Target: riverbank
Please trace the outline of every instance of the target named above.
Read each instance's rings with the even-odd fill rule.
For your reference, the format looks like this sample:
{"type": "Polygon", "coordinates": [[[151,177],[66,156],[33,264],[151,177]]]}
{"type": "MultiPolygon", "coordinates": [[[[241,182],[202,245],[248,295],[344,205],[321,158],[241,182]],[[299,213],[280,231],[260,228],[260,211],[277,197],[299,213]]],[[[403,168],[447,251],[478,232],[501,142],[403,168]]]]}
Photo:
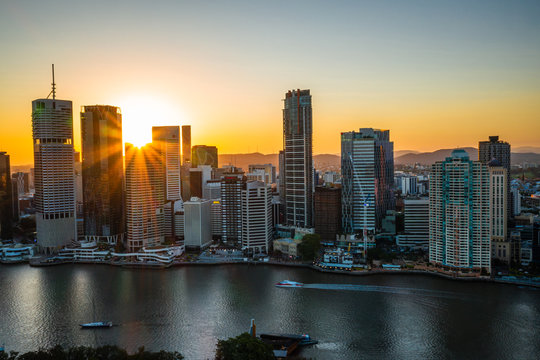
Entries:
{"type": "Polygon", "coordinates": [[[310,269],[319,272],[339,275],[356,276],[395,275],[415,275],[434,276],[451,280],[465,281],[470,282],[486,282],[540,288],[540,282],[536,281],[519,279],[514,280],[490,277],[486,276],[460,276],[456,274],[443,273],[434,269],[414,269],[386,270],[382,269],[360,270],[347,271],[326,269],[310,264],[294,262],[272,261],[258,261],[239,259],[234,260],[176,261],[166,264],[154,262],[133,262],[125,261],[121,262],[117,261],[61,260],[50,261],[46,258],[37,258],[33,258],[28,262],[31,267],[43,267],[70,264],[80,264],[107,265],[119,267],[138,269],[166,269],[171,267],[192,266],[250,265],[252,266],[265,265],[283,267],[293,267],[310,269]]]}

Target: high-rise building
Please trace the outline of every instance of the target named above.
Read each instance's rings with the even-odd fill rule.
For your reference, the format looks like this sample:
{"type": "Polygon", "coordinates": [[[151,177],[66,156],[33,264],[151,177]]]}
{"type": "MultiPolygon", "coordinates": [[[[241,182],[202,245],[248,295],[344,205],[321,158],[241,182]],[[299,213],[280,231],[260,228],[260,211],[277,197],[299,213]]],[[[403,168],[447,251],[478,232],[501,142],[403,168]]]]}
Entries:
{"type": "Polygon", "coordinates": [[[190,171],[190,176],[189,180],[190,188],[190,193],[191,197],[203,198],[203,174],[202,169],[196,168],[191,168],[190,171]]]}
{"type": "Polygon", "coordinates": [[[72,102],[65,100],[57,100],[55,94],[55,87],[53,78],[53,99],[37,99],[32,102],[32,124],[34,151],[35,197],[37,243],[47,252],[52,251],[77,240],[76,227],[76,198],[74,167],[72,102]]]}
{"type": "Polygon", "coordinates": [[[29,193],[29,173],[21,172],[16,172],[12,174],[12,178],[17,184],[17,189],[19,196],[29,193]]]}
{"type": "Polygon", "coordinates": [[[457,149],[443,161],[436,162],[432,167],[432,172],[430,178],[429,245],[429,258],[430,262],[452,270],[478,271],[483,269],[489,273],[491,264],[490,217],[490,174],[487,166],[480,162],[470,160],[468,155],[463,149],[457,149]]]}
{"type": "Polygon", "coordinates": [[[388,210],[395,210],[395,200],[393,191],[394,175],[393,141],[391,143],[389,130],[381,130],[369,128],[361,128],[358,133],[354,131],[341,133],[342,200],[343,230],[350,235],[364,230],[364,215],[366,211],[366,230],[381,229],[382,221],[388,210]]]}
{"type": "Polygon", "coordinates": [[[251,181],[246,183],[242,192],[242,230],[241,234],[242,244],[242,248],[252,254],[263,253],[268,253],[270,244],[272,237],[272,196],[271,187],[263,182],[255,181],[251,181]]]}
{"type": "Polygon", "coordinates": [[[211,207],[211,201],[192,197],[190,200],[184,203],[185,228],[184,230],[185,236],[185,244],[186,248],[196,248],[201,249],[206,247],[211,244],[212,238],[211,207]]]}
{"type": "Polygon", "coordinates": [[[180,174],[181,170],[180,145],[180,126],[156,126],[152,128],[152,144],[160,156],[162,165],[163,165],[162,169],[164,172],[164,178],[165,201],[176,201],[181,199],[181,179],[180,174]]]}
{"type": "Polygon", "coordinates": [[[186,162],[191,163],[191,126],[189,125],[183,125],[182,128],[182,165],[186,162]]]}
{"type": "Polygon", "coordinates": [[[312,106],[310,90],[298,90],[288,91],[285,95],[283,114],[283,136],[284,158],[284,173],[279,176],[283,182],[285,222],[289,225],[307,228],[313,227],[313,201],[314,183],[312,149],[312,106]]]}
{"type": "Polygon", "coordinates": [[[243,172],[233,169],[232,171],[224,174],[221,179],[221,194],[222,216],[222,238],[223,242],[235,244],[236,242],[241,240],[242,224],[242,190],[246,181],[245,177],[243,172]]]}
{"type": "Polygon", "coordinates": [[[122,115],[119,107],[105,105],[81,106],[82,175],[83,208],[84,220],[84,234],[87,240],[101,241],[111,243],[124,242],[125,230],[124,191],[123,149],[122,134],[122,115]]]}
{"type": "Polygon", "coordinates": [[[0,152],[0,239],[12,239],[13,204],[12,203],[13,198],[12,191],[13,190],[10,169],[10,156],[5,152],[0,152]]]}
{"type": "Polygon", "coordinates": [[[511,191],[510,187],[511,183],[510,175],[511,171],[511,147],[509,143],[499,140],[499,136],[489,136],[489,141],[479,141],[479,161],[485,164],[487,164],[494,159],[498,161],[502,167],[506,169],[506,178],[507,188],[506,192],[507,200],[507,221],[512,217],[512,206],[511,191]]]}
{"type": "Polygon", "coordinates": [[[249,172],[250,173],[257,173],[262,172],[260,173],[265,175],[264,176],[262,180],[259,180],[264,182],[267,184],[272,184],[276,183],[276,167],[271,164],[251,164],[248,166],[249,172]]]}
{"type": "Polygon", "coordinates": [[[488,163],[489,174],[490,178],[490,210],[491,232],[491,241],[504,241],[507,237],[507,217],[508,197],[506,192],[508,188],[506,183],[507,179],[506,169],[500,165],[498,160],[494,159],[488,163]]]}
{"type": "Polygon", "coordinates": [[[137,251],[143,247],[157,245],[163,241],[164,211],[163,207],[164,201],[164,185],[161,158],[151,144],[138,148],[126,142],[125,149],[126,181],[126,214],[127,236],[127,248],[131,251],[137,251]]]}
{"type": "Polygon", "coordinates": [[[198,145],[192,146],[192,155],[191,159],[192,167],[197,167],[200,165],[209,165],[213,168],[218,168],[218,150],[216,146],[198,145]]]}
{"type": "Polygon", "coordinates": [[[336,239],[336,235],[341,233],[341,223],[342,219],[341,212],[341,188],[324,186],[315,186],[314,209],[314,221],[315,233],[320,234],[322,241],[332,242],[336,239]]]}
{"type": "Polygon", "coordinates": [[[221,237],[222,233],[222,213],[221,200],[219,199],[214,199],[211,204],[211,208],[212,228],[212,236],[219,237],[221,237]]]}
{"type": "Polygon", "coordinates": [[[429,250],[429,198],[422,198],[420,199],[404,199],[404,234],[397,236],[397,245],[414,249],[418,249],[429,250]]]}

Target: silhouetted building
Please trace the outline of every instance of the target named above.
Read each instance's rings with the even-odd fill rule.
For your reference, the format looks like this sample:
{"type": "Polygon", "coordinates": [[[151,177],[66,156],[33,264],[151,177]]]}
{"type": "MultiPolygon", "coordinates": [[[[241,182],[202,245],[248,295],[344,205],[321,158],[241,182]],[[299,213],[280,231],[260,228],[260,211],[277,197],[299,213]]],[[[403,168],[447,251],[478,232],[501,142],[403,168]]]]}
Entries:
{"type": "Polygon", "coordinates": [[[315,233],[320,235],[322,240],[328,242],[336,240],[336,234],[341,234],[341,223],[342,219],[341,214],[341,188],[333,187],[317,186],[315,187],[314,208],[314,212],[315,222],[314,220],[315,233]]]}
{"type": "Polygon", "coordinates": [[[84,234],[87,240],[92,240],[112,243],[123,242],[125,234],[124,194],[123,146],[122,137],[122,116],[119,108],[114,106],[100,105],[82,106],[81,111],[82,172],[83,212],[84,216],[84,234]]]}
{"type": "Polygon", "coordinates": [[[12,205],[13,196],[12,194],[13,190],[10,169],[10,156],[5,152],[0,152],[0,239],[12,239],[13,203],[12,205]]]}
{"type": "Polygon", "coordinates": [[[290,225],[309,228],[313,226],[313,179],[312,136],[312,110],[310,90],[303,90],[288,91],[285,95],[283,114],[284,173],[280,175],[280,180],[283,180],[285,222],[290,225]]]}
{"type": "Polygon", "coordinates": [[[235,243],[241,240],[242,224],[242,190],[246,181],[243,172],[234,170],[224,174],[221,179],[221,187],[222,223],[222,240],[225,242],[235,243]]]}
{"type": "Polygon", "coordinates": [[[182,128],[182,165],[186,162],[191,162],[191,126],[189,125],[183,125],[182,128]]]}
{"type": "Polygon", "coordinates": [[[190,187],[190,193],[191,197],[203,198],[203,173],[201,169],[196,168],[192,168],[191,170],[190,168],[190,181],[189,179],[190,187]]]}
{"type": "Polygon", "coordinates": [[[21,196],[28,193],[29,193],[29,173],[21,172],[17,172],[12,174],[12,179],[16,182],[17,186],[17,191],[20,197],[21,196]]]}

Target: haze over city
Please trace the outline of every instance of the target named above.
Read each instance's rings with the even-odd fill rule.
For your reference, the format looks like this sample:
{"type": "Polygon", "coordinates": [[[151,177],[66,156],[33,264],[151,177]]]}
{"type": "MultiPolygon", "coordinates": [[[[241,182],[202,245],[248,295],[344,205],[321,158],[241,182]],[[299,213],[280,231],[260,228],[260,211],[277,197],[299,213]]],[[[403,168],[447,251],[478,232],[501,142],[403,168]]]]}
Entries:
{"type": "Polygon", "coordinates": [[[153,125],[192,125],[193,144],[212,144],[218,147],[221,154],[254,152],[277,153],[282,147],[282,99],[285,91],[294,88],[310,88],[313,96],[314,153],[340,153],[340,132],[366,127],[391,129],[396,150],[432,150],[476,145],[478,141],[495,132],[515,146],[540,146],[540,46],[540,3],[533,1],[492,1],[435,3],[420,1],[374,3],[357,1],[327,2],[318,1],[226,2],[107,2],[77,3],[58,1],[52,3],[30,2],[4,2],[0,7],[0,43],[2,47],[0,101],[0,150],[11,152],[13,165],[32,163],[31,116],[30,99],[45,98],[51,89],[50,63],[56,63],[57,98],[73,100],[75,147],[80,150],[79,106],[93,104],[108,104],[121,107],[123,115],[124,141],[142,144],[149,142],[153,125]]]}

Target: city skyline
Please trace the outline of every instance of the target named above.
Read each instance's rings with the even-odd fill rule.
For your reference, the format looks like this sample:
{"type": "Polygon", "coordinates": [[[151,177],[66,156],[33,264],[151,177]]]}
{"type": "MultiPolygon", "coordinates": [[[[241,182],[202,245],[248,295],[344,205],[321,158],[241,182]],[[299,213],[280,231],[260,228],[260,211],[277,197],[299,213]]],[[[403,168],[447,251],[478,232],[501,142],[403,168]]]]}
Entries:
{"type": "MultiPolygon", "coordinates": [[[[311,89],[316,103],[313,134],[315,153],[339,153],[340,132],[366,127],[392,129],[396,150],[428,151],[443,148],[476,146],[478,140],[496,132],[514,146],[540,146],[537,134],[540,130],[539,48],[536,43],[540,30],[537,20],[540,10],[538,3],[479,2],[474,4],[456,2],[433,5],[413,1],[406,4],[394,3],[390,6],[365,3],[348,3],[344,6],[321,3],[288,4],[280,2],[252,7],[244,3],[214,4],[210,13],[204,4],[165,3],[155,8],[133,3],[128,17],[122,5],[107,5],[107,14],[103,14],[104,4],[97,3],[94,9],[81,8],[78,4],[63,4],[61,13],[42,4],[2,4],[0,14],[1,41],[6,55],[2,60],[4,85],[0,91],[0,114],[3,130],[0,135],[0,150],[10,153],[13,166],[32,163],[30,100],[45,97],[49,90],[51,62],[57,65],[56,77],[58,96],[72,101],[75,109],[83,105],[104,104],[120,107],[124,116],[124,141],[141,145],[151,141],[151,126],[188,125],[193,127],[193,144],[213,144],[223,153],[277,153],[281,146],[281,102],[284,90],[294,88],[311,89]],[[45,27],[58,36],[55,40],[43,41],[36,34],[45,27]],[[300,28],[300,34],[295,41],[283,41],[300,28]],[[97,51],[90,51],[89,44],[95,44],[97,51]],[[259,131],[262,122],[267,131],[259,131]],[[144,22],[148,27],[135,27],[144,22]]],[[[76,110],[74,117],[75,150],[80,150],[80,118],[76,110]]]]}

